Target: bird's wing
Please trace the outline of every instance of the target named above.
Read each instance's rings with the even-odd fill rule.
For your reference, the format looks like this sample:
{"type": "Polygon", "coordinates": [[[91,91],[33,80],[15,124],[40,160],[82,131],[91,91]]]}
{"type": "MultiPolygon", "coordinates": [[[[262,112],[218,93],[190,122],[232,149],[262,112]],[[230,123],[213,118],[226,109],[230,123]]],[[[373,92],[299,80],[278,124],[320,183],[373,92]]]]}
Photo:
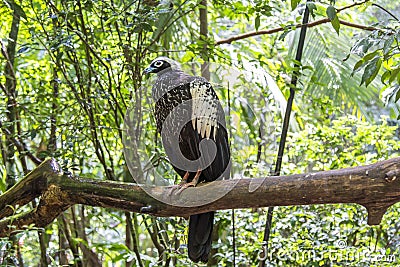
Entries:
{"type": "Polygon", "coordinates": [[[221,113],[221,109],[219,101],[217,96],[211,84],[205,79],[200,77],[196,77],[193,81],[191,81],[189,86],[192,99],[192,123],[193,127],[199,134],[203,138],[213,138],[215,141],[216,133],[222,118],[221,113]]]}

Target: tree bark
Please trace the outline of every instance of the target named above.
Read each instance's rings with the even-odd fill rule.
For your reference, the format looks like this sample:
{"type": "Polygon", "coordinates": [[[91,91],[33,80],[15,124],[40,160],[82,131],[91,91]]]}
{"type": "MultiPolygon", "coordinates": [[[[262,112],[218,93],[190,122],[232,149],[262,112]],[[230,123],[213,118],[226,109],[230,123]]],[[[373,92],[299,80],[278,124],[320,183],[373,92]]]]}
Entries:
{"type": "MultiPolygon", "coordinates": [[[[2,54],[6,61],[4,71],[4,76],[6,77],[5,86],[5,93],[7,97],[7,110],[6,115],[8,123],[9,124],[6,128],[10,135],[11,136],[7,136],[5,148],[6,152],[5,153],[5,164],[7,172],[6,182],[8,187],[9,188],[15,184],[16,180],[16,175],[15,150],[14,145],[10,137],[15,137],[16,133],[17,110],[16,109],[17,105],[16,100],[16,84],[15,65],[14,67],[15,60],[16,48],[19,29],[20,16],[16,9],[14,9],[12,23],[8,39],[8,44],[6,49],[2,46],[2,54]]],[[[26,166],[25,160],[22,156],[22,165],[26,166]]]]}
{"type": "Polygon", "coordinates": [[[204,61],[204,62],[201,66],[201,76],[207,79],[208,80],[210,80],[209,59],[209,55],[207,42],[208,34],[208,27],[207,8],[207,4],[208,6],[207,0],[202,0],[200,3],[201,7],[199,9],[200,32],[200,40],[204,42],[202,51],[201,52],[201,56],[204,61]]]}
{"type": "Polygon", "coordinates": [[[172,216],[178,216],[187,217],[192,214],[225,209],[277,206],[346,203],[357,203],[367,208],[368,214],[368,221],[370,225],[379,224],[387,208],[400,201],[400,157],[365,166],[305,174],[298,174],[285,176],[217,181],[201,185],[183,190],[180,194],[172,193],[172,186],[143,186],[136,184],[82,178],[66,173],[62,173],[59,164],[53,159],[48,159],[40,165],[0,197],[0,227],[0,237],[8,236],[21,230],[28,226],[43,227],[50,223],[69,207],[76,204],[80,204],[111,208],[163,217],[172,216]],[[188,207],[184,205],[190,203],[191,199],[204,200],[204,204],[213,197],[212,193],[222,191],[232,186],[232,189],[218,199],[202,206],[188,207]],[[40,196],[39,205],[31,211],[15,214],[15,208],[26,204],[40,196]],[[168,204],[172,199],[183,206],[168,204]]]}

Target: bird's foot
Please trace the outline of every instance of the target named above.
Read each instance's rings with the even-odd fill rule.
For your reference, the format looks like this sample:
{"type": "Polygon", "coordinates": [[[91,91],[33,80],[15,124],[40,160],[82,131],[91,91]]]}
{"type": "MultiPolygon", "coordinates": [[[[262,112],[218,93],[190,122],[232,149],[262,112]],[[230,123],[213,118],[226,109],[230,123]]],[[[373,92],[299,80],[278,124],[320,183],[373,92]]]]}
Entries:
{"type": "Polygon", "coordinates": [[[169,192],[169,196],[171,196],[174,192],[176,189],[180,189],[175,193],[178,195],[182,193],[182,191],[189,187],[194,187],[198,184],[199,178],[201,174],[201,170],[198,170],[195,176],[191,182],[187,182],[187,180],[189,176],[189,172],[186,172],[186,173],[182,179],[182,180],[179,185],[174,185],[171,187],[171,191],[169,192]]]}
{"type": "Polygon", "coordinates": [[[178,194],[178,195],[182,193],[182,191],[189,187],[195,187],[197,184],[197,182],[193,181],[182,185],[179,185],[179,189],[180,188],[177,192],[176,194],[178,194]]]}
{"type": "Polygon", "coordinates": [[[182,186],[186,184],[187,184],[187,180],[189,176],[189,172],[187,171],[182,179],[182,180],[178,186],[182,186]]]}
{"type": "Polygon", "coordinates": [[[176,191],[176,190],[181,188],[181,187],[180,183],[179,185],[172,185],[168,194],[169,197],[173,195],[174,191],[176,191]]]}
{"type": "Polygon", "coordinates": [[[198,184],[199,178],[201,174],[201,170],[198,170],[196,173],[196,174],[192,181],[188,183],[189,182],[184,183],[186,184],[180,185],[180,189],[178,190],[177,194],[181,194],[182,191],[189,187],[194,187],[198,184]]]}
{"type": "Polygon", "coordinates": [[[181,181],[178,185],[173,185],[172,184],[171,189],[168,195],[171,196],[175,190],[179,189],[186,184],[187,184],[187,180],[189,176],[189,172],[187,171],[181,181]]]}

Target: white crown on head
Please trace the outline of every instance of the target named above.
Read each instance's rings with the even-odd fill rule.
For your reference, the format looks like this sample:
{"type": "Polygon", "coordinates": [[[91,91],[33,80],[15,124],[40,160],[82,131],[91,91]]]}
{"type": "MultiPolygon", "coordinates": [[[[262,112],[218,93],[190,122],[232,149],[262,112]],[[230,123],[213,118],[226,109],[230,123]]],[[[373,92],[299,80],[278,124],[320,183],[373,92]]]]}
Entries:
{"type": "Polygon", "coordinates": [[[162,60],[167,62],[171,65],[171,69],[176,70],[182,69],[181,68],[180,64],[176,61],[164,56],[159,56],[161,57],[158,57],[151,62],[151,64],[159,60],[162,60]]]}

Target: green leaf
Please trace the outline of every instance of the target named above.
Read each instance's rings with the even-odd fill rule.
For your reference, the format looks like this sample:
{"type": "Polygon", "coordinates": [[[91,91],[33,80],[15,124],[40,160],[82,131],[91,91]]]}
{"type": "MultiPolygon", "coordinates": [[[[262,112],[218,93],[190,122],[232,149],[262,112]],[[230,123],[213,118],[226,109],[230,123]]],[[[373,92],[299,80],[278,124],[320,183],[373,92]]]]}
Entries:
{"type": "Polygon", "coordinates": [[[326,13],[331,22],[331,24],[339,36],[340,23],[339,19],[338,19],[336,10],[333,6],[329,5],[326,11],[326,13]]]}
{"type": "Polygon", "coordinates": [[[400,84],[400,74],[398,74],[397,77],[397,84],[400,84]]]}
{"type": "Polygon", "coordinates": [[[382,63],[382,60],[380,56],[377,56],[369,62],[366,66],[362,77],[361,84],[365,83],[366,86],[368,86],[374,79],[378,73],[382,63]]]}
{"type": "Polygon", "coordinates": [[[313,2],[307,2],[306,5],[309,9],[311,13],[314,9],[315,11],[317,8],[316,4],[313,2]]]}
{"type": "Polygon", "coordinates": [[[387,39],[385,40],[383,48],[383,52],[384,54],[388,54],[390,52],[391,46],[394,41],[395,37],[393,34],[392,36],[391,36],[387,39]]]}
{"type": "Polygon", "coordinates": [[[154,31],[153,30],[152,26],[148,23],[142,23],[142,27],[145,31],[150,32],[154,31]]]}
{"type": "Polygon", "coordinates": [[[195,57],[195,53],[194,55],[193,51],[187,51],[181,59],[182,62],[185,63],[191,60],[195,57]]]}
{"type": "Polygon", "coordinates": [[[311,2],[307,2],[306,5],[308,7],[309,11],[313,18],[315,16],[314,11],[318,10],[317,9],[317,5],[316,7],[315,3],[311,2]]]}
{"type": "Polygon", "coordinates": [[[355,65],[351,74],[351,76],[352,76],[361,69],[365,66],[366,62],[362,59],[358,61],[355,65]]]}
{"type": "Polygon", "coordinates": [[[333,27],[339,36],[340,25],[340,22],[337,16],[336,18],[331,21],[331,23],[333,27]]]}
{"type": "Polygon", "coordinates": [[[386,71],[381,77],[381,82],[384,84],[386,84],[386,80],[388,80],[391,74],[391,73],[390,71],[386,71]]]}
{"type": "Polygon", "coordinates": [[[399,88],[400,90],[399,86],[396,86],[394,91],[396,91],[397,90],[395,98],[395,102],[397,102],[399,100],[400,96],[400,92],[399,88]]]}
{"type": "Polygon", "coordinates": [[[255,19],[255,27],[256,31],[258,31],[260,24],[260,15],[257,15],[255,19]]]}
{"type": "Polygon", "coordinates": [[[143,31],[152,32],[153,30],[152,26],[149,23],[143,22],[139,24],[138,24],[133,28],[133,32],[137,33],[142,31],[143,29],[143,31]]]}
{"type": "Polygon", "coordinates": [[[298,5],[300,1],[301,0],[291,0],[291,7],[293,11],[298,5]]]}
{"type": "Polygon", "coordinates": [[[350,53],[355,54],[361,57],[365,56],[364,55],[369,49],[373,44],[368,38],[364,38],[359,40],[352,46],[350,53]]]}
{"type": "Polygon", "coordinates": [[[379,54],[377,50],[366,55],[360,60],[356,63],[351,74],[352,77],[356,72],[357,72],[366,66],[369,62],[369,61],[378,56],[379,58],[379,54]]]}
{"type": "Polygon", "coordinates": [[[392,71],[391,70],[391,75],[389,80],[389,84],[390,84],[395,80],[397,76],[400,76],[399,74],[400,72],[400,68],[398,68],[396,69],[392,71]]]}
{"type": "Polygon", "coordinates": [[[4,172],[2,172],[2,177],[0,179],[0,192],[5,192],[7,188],[6,179],[7,174],[4,170],[4,172]]]}
{"type": "Polygon", "coordinates": [[[378,51],[374,51],[364,56],[363,59],[364,61],[368,61],[373,59],[374,58],[378,55],[379,55],[378,51]]]}
{"type": "Polygon", "coordinates": [[[337,19],[337,13],[335,8],[331,5],[329,6],[328,7],[326,11],[326,13],[328,17],[331,21],[335,19],[336,17],[337,19]]]}
{"type": "Polygon", "coordinates": [[[61,52],[59,52],[56,56],[56,60],[57,62],[62,58],[63,54],[62,50],[61,52]]]}
{"type": "Polygon", "coordinates": [[[312,71],[315,69],[313,67],[309,65],[306,65],[301,67],[302,70],[307,70],[312,71]]]}

